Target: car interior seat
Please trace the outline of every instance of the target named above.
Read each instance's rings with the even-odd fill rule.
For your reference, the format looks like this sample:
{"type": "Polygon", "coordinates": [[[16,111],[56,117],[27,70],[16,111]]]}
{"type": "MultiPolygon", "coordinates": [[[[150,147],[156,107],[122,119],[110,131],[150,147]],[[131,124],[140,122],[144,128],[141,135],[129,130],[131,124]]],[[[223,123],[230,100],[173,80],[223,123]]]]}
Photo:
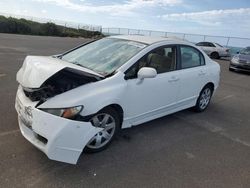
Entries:
{"type": "Polygon", "coordinates": [[[170,71],[171,69],[172,62],[172,58],[165,56],[165,53],[164,49],[158,49],[148,55],[147,63],[149,67],[155,68],[156,69],[157,73],[161,73],[170,71]]]}

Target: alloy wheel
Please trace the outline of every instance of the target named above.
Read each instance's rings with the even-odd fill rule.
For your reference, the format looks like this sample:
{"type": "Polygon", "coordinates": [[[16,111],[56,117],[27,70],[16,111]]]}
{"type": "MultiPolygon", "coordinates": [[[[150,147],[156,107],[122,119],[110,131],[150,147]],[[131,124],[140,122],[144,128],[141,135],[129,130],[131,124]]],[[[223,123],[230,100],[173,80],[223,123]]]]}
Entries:
{"type": "Polygon", "coordinates": [[[211,89],[209,88],[205,88],[207,89],[204,89],[201,95],[199,103],[199,107],[203,110],[207,107],[210,101],[211,97],[211,89]]]}
{"type": "Polygon", "coordinates": [[[90,141],[88,142],[87,147],[91,149],[98,149],[106,145],[112,138],[115,132],[116,124],[115,119],[110,115],[106,113],[102,113],[95,115],[91,120],[91,122],[93,126],[102,128],[104,129],[99,132],[93,137],[92,137],[90,141]]]}

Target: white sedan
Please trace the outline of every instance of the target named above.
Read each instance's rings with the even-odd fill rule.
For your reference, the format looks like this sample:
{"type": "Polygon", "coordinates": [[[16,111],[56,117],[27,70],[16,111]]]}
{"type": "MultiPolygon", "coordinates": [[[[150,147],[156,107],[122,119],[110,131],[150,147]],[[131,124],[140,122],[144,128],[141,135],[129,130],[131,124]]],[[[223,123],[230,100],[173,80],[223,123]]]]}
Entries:
{"type": "Polygon", "coordinates": [[[18,88],[15,107],[18,113],[18,120],[21,131],[24,137],[47,155],[49,159],[76,164],[82,151],[91,152],[101,151],[109,145],[120,129],[131,127],[193,106],[199,112],[204,111],[208,106],[212,96],[218,86],[220,77],[220,68],[218,64],[210,59],[205,53],[191,43],[168,38],[157,38],[132,35],[128,36],[116,36],[104,38],[78,47],[56,57],[34,56],[27,56],[21,68],[17,74],[18,88]]]}
{"type": "Polygon", "coordinates": [[[222,57],[229,57],[231,56],[229,48],[224,47],[221,45],[217,43],[211,42],[200,42],[195,45],[198,46],[208,55],[212,58],[214,59],[218,59],[222,57]]]}

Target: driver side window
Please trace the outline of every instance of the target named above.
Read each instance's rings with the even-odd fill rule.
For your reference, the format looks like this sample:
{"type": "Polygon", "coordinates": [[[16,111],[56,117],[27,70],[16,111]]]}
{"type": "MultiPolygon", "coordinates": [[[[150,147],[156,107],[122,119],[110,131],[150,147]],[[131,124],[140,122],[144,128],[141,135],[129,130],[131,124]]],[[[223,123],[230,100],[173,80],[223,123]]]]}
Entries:
{"type": "Polygon", "coordinates": [[[175,70],[176,68],[176,47],[170,46],[166,46],[168,47],[163,47],[157,48],[153,50],[144,56],[137,62],[132,66],[125,72],[125,79],[130,79],[137,78],[137,74],[139,70],[143,67],[150,67],[155,68],[158,74],[164,73],[175,70]]]}

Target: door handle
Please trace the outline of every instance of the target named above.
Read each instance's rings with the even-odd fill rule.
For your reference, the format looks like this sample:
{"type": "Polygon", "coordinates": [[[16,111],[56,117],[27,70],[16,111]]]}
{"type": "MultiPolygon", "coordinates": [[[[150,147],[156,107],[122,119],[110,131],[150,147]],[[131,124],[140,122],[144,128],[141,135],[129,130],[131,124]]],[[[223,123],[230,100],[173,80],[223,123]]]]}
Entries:
{"type": "Polygon", "coordinates": [[[175,82],[179,80],[179,78],[174,76],[172,77],[167,81],[170,82],[175,82]]]}

